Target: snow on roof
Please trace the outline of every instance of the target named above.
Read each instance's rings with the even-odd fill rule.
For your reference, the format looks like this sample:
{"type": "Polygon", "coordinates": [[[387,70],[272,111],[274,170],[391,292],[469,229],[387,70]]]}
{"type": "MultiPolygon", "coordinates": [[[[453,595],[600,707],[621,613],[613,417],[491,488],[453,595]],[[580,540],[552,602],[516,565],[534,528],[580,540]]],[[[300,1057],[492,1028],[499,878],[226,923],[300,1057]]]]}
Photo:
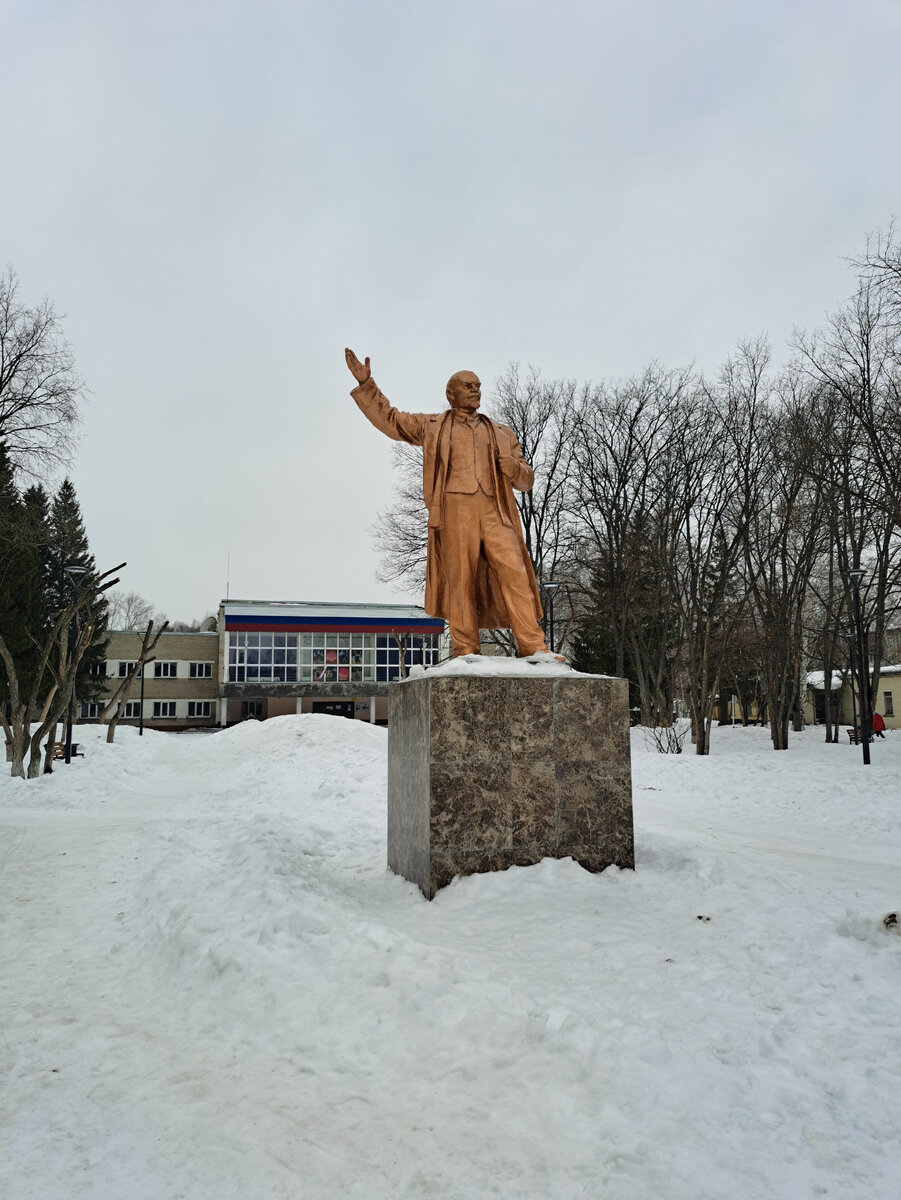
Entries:
{"type": "Polygon", "coordinates": [[[252,611],[256,613],[270,612],[274,615],[296,616],[300,617],[312,615],[333,615],[337,617],[421,620],[429,618],[423,607],[408,604],[358,603],[333,602],[237,600],[231,599],[219,602],[227,614],[252,611]]]}
{"type": "MultiPolygon", "coordinates": [[[[807,672],[806,678],[807,686],[816,689],[824,690],[824,686],[825,674],[823,670],[807,672]]],[[[830,691],[834,691],[839,690],[842,686],[843,677],[841,672],[833,671],[830,691]]]]}

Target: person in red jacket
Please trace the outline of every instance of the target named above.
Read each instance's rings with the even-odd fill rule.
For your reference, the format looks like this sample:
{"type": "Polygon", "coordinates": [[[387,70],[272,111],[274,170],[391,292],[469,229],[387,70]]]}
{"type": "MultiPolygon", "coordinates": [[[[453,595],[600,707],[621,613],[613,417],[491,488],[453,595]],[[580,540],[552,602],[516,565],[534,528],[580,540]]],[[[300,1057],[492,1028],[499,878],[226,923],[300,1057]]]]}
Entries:
{"type": "Polygon", "coordinates": [[[875,737],[884,738],[885,723],[881,714],[878,711],[873,713],[872,724],[872,732],[875,737]]]}

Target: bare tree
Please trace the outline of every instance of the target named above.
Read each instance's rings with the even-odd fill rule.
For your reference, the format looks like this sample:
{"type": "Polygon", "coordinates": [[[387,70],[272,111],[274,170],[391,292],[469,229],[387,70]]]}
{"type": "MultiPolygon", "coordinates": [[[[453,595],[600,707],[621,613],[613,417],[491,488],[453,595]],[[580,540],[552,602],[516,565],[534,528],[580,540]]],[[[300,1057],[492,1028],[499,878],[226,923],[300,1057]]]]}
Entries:
{"type": "Polygon", "coordinates": [[[850,624],[851,597],[847,582],[848,569],[864,567],[868,576],[861,590],[862,615],[867,641],[873,654],[870,706],[878,693],[880,666],[883,660],[889,597],[901,583],[901,410],[901,310],[885,286],[864,275],[852,300],[830,317],[824,329],[812,337],[797,340],[806,371],[819,387],[820,439],[824,448],[818,468],[824,479],[830,530],[835,546],[836,566],[844,582],[845,607],[850,624]]]}
{"type": "Polygon", "coordinates": [[[422,493],[422,448],[399,443],[392,447],[393,463],[396,473],[395,499],[390,508],[380,513],[370,530],[382,557],[376,576],[382,582],[397,582],[421,593],[425,587],[428,535],[428,516],[422,493]]]}
{"type": "Polygon", "coordinates": [[[789,721],[800,697],[804,650],[805,614],[814,565],[824,546],[823,485],[816,464],[818,441],[809,388],[798,369],[788,368],[777,383],[775,400],[754,432],[756,449],[754,476],[747,478],[749,523],[743,549],[744,580],[751,602],[751,613],[761,641],[764,683],[773,748],[787,750],[789,721]]]}
{"type": "Polygon", "coordinates": [[[168,621],[164,621],[154,637],[153,633],[154,621],[150,618],[142,638],[141,648],[137,659],[133,661],[128,672],[113,694],[100,715],[100,723],[108,722],[107,743],[113,743],[118,722],[124,714],[132,683],[143,671],[145,665],[156,660],[153,652],[161,636],[168,629],[168,621]]]}
{"type": "Polygon", "coordinates": [[[67,462],[72,452],[78,416],[78,404],[84,393],[84,385],[75,372],[74,357],[62,335],[61,319],[48,299],[30,308],[18,301],[18,279],[10,266],[0,276],[0,433],[12,461],[25,472],[32,474],[67,462]]]}
{"type": "MultiPolygon", "coordinates": [[[[124,563],[92,579],[91,586],[83,588],[55,617],[38,647],[39,660],[27,695],[20,687],[18,670],[5,638],[0,634],[0,656],[5,670],[10,697],[10,717],[0,707],[0,722],[11,750],[11,776],[26,778],[24,759],[26,750],[31,749],[26,777],[35,778],[41,771],[41,740],[55,728],[66,709],[73,691],[79,665],[92,641],[97,624],[105,613],[104,592],[119,581],[108,577],[123,567],[124,563]],[[41,719],[33,730],[31,724],[48,671],[52,677],[51,700],[44,708],[41,719]]],[[[44,769],[49,768],[50,755],[44,769]]]]}
{"type": "Polygon", "coordinates": [[[166,620],[165,615],[155,612],[153,604],[134,591],[126,592],[114,590],[108,594],[108,626],[111,630],[126,631],[138,631],[146,628],[150,620],[157,622],[166,620]]]}
{"type": "Polygon", "coordinates": [[[677,426],[670,413],[694,379],[689,371],[667,371],[655,364],[640,376],[612,385],[585,389],[579,401],[573,449],[573,522],[578,535],[583,578],[589,581],[596,595],[584,597],[590,609],[600,603],[608,615],[617,675],[625,676],[627,655],[634,666],[642,701],[642,719],[648,724],[671,720],[672,668],[681,637],[679,612],[662,566],[672,555],[673,524],[660,492],[660,464],[668,453],[671,431],[677,426]]]}

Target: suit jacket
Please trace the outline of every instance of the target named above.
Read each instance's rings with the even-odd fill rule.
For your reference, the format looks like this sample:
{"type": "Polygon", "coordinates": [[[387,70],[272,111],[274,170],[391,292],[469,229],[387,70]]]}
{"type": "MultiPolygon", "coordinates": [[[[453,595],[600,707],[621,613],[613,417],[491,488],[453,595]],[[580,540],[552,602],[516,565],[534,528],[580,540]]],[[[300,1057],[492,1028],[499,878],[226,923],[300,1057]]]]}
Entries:
{"type": "MultiPolygon", "coordinates": [[[[441,533],[445,501],[453,410],[430,414],[407,413],[394,408],[371,378],[350,393],[361,411],[375,427],[392,439],[423,447],[423,494],[429,517],[425,600],[424,607],[430,615],[447,618],[447,589],[457,581],[449,581],[441,563],[441,533]]],[[[513,493],[514,486],[521,491],[531,490],[534,480],[533,472],[523,455],[513,430],[479,414],[479,420],[487,426],[492,447],[491,462],[495,500],[501,520],[513,529],[518,541],[535,603],[536,619],[540,620],[542,613],[537,583],[525,543],[513,493]],[[515,481],[508,480],[498,467],[498,454],[510,455],[519,465],[515,481]]],[[[509,628],[509,620],[496,577],[482,555],[475,583],[480,628],[509,628]]]]}

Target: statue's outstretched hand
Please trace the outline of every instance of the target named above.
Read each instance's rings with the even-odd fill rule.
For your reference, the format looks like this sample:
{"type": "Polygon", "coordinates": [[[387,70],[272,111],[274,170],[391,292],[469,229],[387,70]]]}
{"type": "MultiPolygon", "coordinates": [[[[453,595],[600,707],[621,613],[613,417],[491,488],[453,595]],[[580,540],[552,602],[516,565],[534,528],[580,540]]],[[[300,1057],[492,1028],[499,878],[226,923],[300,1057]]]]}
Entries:
{"type": "Polygon", "coordinates": [[[355,354],[350,348],[345,348],[345,358],[349,369],[359,384],[365,383],[371,376],[370,360],[367,356],[362,364],[355,354]]]}

